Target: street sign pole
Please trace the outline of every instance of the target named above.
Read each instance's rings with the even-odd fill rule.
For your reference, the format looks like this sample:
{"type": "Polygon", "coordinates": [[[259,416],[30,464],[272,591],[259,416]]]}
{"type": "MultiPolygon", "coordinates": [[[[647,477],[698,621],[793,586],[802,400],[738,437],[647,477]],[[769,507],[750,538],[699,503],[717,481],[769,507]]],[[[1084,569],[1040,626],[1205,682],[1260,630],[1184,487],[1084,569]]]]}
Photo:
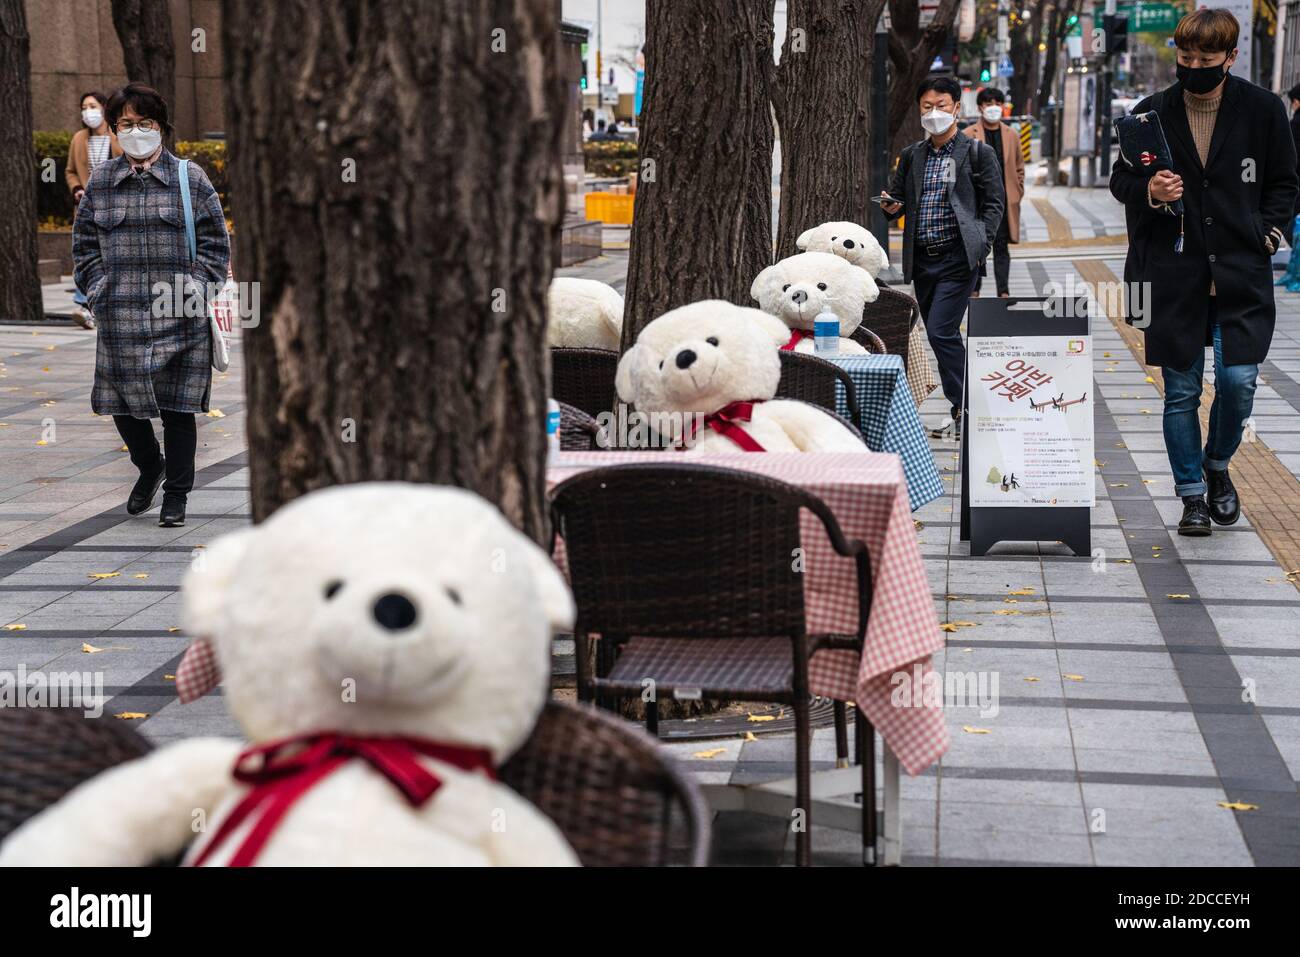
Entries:
{"type": "MultiPolygon", "coordinates": [[[[1112,127],[1112,101],[1113,55],[1110,49],[1110,31],[1103,29],[1103,50],[1104,64],[1101,95],[1102,123],[1101,136],[1101,151],[1099,177],[1109,177],[1111,170],[1112,127]]],[[[1107,19],[1102,22],[1110,24],[1117,11],[1117,0],[1106,0],[1105,11],[1107,19]]]]}

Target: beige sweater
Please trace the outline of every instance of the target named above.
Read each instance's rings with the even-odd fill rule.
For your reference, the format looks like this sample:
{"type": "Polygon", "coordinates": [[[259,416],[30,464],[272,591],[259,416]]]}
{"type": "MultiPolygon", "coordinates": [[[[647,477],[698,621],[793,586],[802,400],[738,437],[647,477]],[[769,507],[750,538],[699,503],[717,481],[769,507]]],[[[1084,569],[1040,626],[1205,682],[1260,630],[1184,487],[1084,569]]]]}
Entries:
{"type": "MultiPolygon", "coordinates": [[[[1218,111],[1222,101],[1222,92],[1212,99],[1205,100],[1196,98],[1184,91],[1184,101],[1189,126],[1202,166],[1206,166],[1210,146],[1218,111]]],[[[1212,279],[1210,290],[1211,297],[1217,294],[1212,279]]]]}

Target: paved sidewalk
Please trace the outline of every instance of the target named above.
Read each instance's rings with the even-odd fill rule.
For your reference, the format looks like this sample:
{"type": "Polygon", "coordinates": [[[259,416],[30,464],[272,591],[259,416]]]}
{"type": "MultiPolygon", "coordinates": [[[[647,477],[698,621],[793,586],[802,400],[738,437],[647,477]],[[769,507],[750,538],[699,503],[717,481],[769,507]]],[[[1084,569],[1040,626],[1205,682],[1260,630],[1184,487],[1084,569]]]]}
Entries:
{"type": "MultiPolygon", "coordinates": [[[[1300,865],[1300,594],[1246,517],[1208,539],[1182,539],[1173,532],[1179,512],[1162,447],[1159,392],[1116,329],[1100,321],[1094,329],[1098,501],[1092,529],[1096,558],[1071,558],[1060,545],[999,545],[990,556],[974,560],[958,538],[953,494],[918,511],[920,539],[941,619],[956,626],[940,665],[950,671],[989,673],[999,680],[999,713],[949,712],[954,747],[937,768],[903,782],[904,864],[1300,865]],[[1248,812],[1222,808],[1220,801],[1258,805],[1248,812]],[[1243,682],[1251,682],[1257,704],[1243,702],[1243,682]]],[[[186,529],[160,530],[154,513],[130,519],[121,508],[135,475],[110,420],[88,412],[95,335],[72,327],[0,328],[0,626],[0,669],[101,670],[113,713],[144,712],[139,729],[157,741],[201,734],[236,734],[218,694],[181,707],[169,679],[188,640],[179,630],[177,584],[196,549],[249,520],[239,356],[213,389],[224,418],[200,418],[199,474],[186,529]]],[[[1071,225],[1071,239],[1049,247],[1015,249],[1011,292],[1029,295],[1099,262],[1118,274],[1122,266],[1122,220],[1105,192],[1058,188],[1029,190],[1049,208],[1025,215],[1031,238],[1061,218],[1071,225]]],[[[1300,296],[1279,292],[1279,325],[1255,407],[1257,449],[1300,478],[1300,296]]],[[[754,781],[790,775],[794,744],[787,733],[669,746],[705,782],[754,781]]],[[[789,864],[794,846],[782,820],[731,812],[718,816],[719,864],[789,864]]],[[[859,837],[813,823],[814,858],[820,864],[857,864],[859,837]]],[[[627,230],[607,230],[606,256],[564,272],[622,283],[627,230]]],[[[931,440],[941,472],[951,486],[957,475],[954,442],[931,440]]],[[[833,766],[833,733],[825,728],[814,737],[814,768],[833,766]]],[[[929,399],[922,416],[936,424],[946,410],[942,398],[929,399]]],[[[1300,495],[1282,503],[1300,516],[1300,495]]]]}

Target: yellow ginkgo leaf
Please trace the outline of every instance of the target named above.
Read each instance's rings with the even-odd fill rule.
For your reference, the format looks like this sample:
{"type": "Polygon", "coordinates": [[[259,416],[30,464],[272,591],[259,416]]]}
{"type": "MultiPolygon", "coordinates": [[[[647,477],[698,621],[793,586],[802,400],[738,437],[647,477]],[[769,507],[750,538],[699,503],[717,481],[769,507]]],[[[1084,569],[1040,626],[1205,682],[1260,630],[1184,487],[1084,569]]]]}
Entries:
{"type": "Polygon", "coordinates": [[[943,623],[940,627],[942,631],[947,632],[956,632],[957,628],[956,624],[952,623],[943,623]]]}
{"type": "Polygon", "coordinates": [[[746,731],[743,735],[742,740],[747,742],[758,741],[757,737],[750,731],[746,731]]]}
{"type": "Polygon", "coordinates": [[[122,712],[114,715],[114,717],[123,720],[136,720],[148,718],[150,714],[143,712],[122,712]]]}
{"type": "Polygon", "coordinates": [[[1219,807],[1236,811],[1251,811],[1259,809],[1258,805],[1251,804],[1243,802],[1216,802],[1219,807]]]}
{"type": "Polygon", "coordinates": [[[1017,598],[1008,598],[1010,597],[1002,599],[1004,603],[1014,604],[1019,603],[1017,598]]]}
{"type": "Polygon", "coordinates": [[[1084,676],[1074,674],[1062,673],[1062,677],[1068,680],[1079,682],[1084,680],[1084,676]]]}
{"type": "Polygon", "coordinates": [[[83,653],[92,654],[104,651],[104,649],[83,642],[81,649],[83,653]]]}
{"type": "Polygon", "coordinates": [[[1167,598],[1174,599],[1190,599],[1190,594],[1167,593],[1167,598]]]}
{"type": "Polygon", "coordinates": [[[992,732],[988,729],[980,728],[968,725],[964,725],[962,729],[964,733],[973,734],[989,734],[992,732]]]}
{"type": "Polygon", "coordinates": [[[35,444],[39,446],[48,446],[48,441],[43,439],[42,440],[38,440],[35,444]]]}
{"type": "Polygon", "coordinates": [[[725,753],[727,749],[724,747],[695,752],[693,756],[696,758],[705,759],[712,759],[721,754],[725,753]]]}
{"type": "Polygon", "coordinates": [[[108,573],[91,573],[87,576],[92,579],[108,579],[120,576],[121,572],[110,572],[108,573]]]}
{"type": "Polygon", "coordinates": [[[138,573],[131,576],[135,579],[146,579],[150,576],[146,573],[138,573]]]}
{"type": "Polygon", "coordinates": [[[1018,610],[1006,609],[994,611],[995,615],[1006,616],[1019,615],[1023,613],[1018,610]]]}
{"type": "Polygon", "coordinates": [[[175,674],[164,674],[163,679],[169,681],[175,681],[175,674]]]}
{"type": "Polygon", "coordinates": [[[12,631],[27,630],[27,624],[15,623],[13,624],[7,624],[4,626],[5,630],[12,631]]]}
{"type": "Polygon", "coordinates": [[[914,520],[914,528],[919,530],[924,528],[924,523],[920,520],[914,520]]]}
{"type": "Polygon", "coordinates": [[[1035,683],[1040,681],[1041,679],[1035,676],[1026,676],[1023,680],[1027,682],[1033,682],[1035,683]]]}
{"type": "Polygon", "coordinates": [[[970,621],[957,621],[952,623],[958,627],[975,627],[978,623],[970,621]]]}
{"type": "Polygon", "coordinates": [[[170,633],[175,633],[181,630],[178,626],[173,626],[166,629],[170,633]]]}
{"type": "Polygon", "coordinates": [[[1150,376],[1146,376],[1144,380],[1148,383],[1153,383],[1155,382],[1154,378],[1150,376]]]}
{"type": "Polygon", "coordinates": [[[1035,594],[1035,588],[1026,586],[1019,589],[1009,591],[1008,594],[1014,596],[1023,596],[1035,594]]]}
{"type": "Polygon", "coordinates": [[[1123,564],[1132,564],[1132,559],[1118,559],[1116,563],[1123,564]]]}
{"type": "Polygon", "coordinates": [[[122,452],[129,452],[129,450],[128,446],[124,445],[120,447],[119,451],[122,452]]]}
{"type": "Polygon", "coordinates": [[[225,413],[220,408],[211,408],[206,414],[207,417],[214,418],[220,418],[225,417],[225,413]]]}
{"type": "Polygon", "coordinates": [[[775,720],[775,717],[770,715],[755,715],[751,713],[747,715],[747,719],[749,722],[756,723],[767,722],[775,720]]]}
{"type": "Polygon", "coordinates": [[[1114,483],[1109,486],[1115,488],[1124,488],[1128,487],[1128,483],[1114,483]]]}

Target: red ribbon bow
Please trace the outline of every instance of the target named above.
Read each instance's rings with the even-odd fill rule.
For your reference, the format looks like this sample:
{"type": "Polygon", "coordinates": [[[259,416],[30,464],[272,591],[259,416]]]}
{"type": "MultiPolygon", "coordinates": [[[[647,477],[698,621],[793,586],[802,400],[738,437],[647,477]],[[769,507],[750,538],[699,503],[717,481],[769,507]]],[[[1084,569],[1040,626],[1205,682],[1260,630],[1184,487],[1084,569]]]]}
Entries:
{"type": "Polygon", "coordinates": [[[790,339],[783,345],[779,347],[779,351],[793,351],[797,347],[799,343],[805,339],[815,338],[813,333],[799,329],[794,329],[790,339]]]}
{"type": "MultiPolygon", "coordinates": [[[[704,417],[703,423],[744,450],[750,452],[762,452],[766,450],[737,423],[751,421],[753,408],[760,400],[739,400],[731,403],[719,410],[704,417]]],[[[700,422],[697,418],[693,423],[689,434],[678,450],[683,450],[688,447],[699,430],[700,422]]]]}
{"type": "Polygon", "coordinates": [[[244,841],[227,864],[233,867],[250,866],[293,803],[319,781],[350,760],[359,757],[388,779],[414,808],[421,806],[440,788],[442,781],[419,762],[417,755],[429,756],[467,771],[484,770],[494,781],[496,777],[488,750],[409,737],[359,737],[329,732],[302,735],[250,748],[239,755],[232,772],[234,779],[253,785],[192,864],[200,867],[251,814],[261,811],[244,841]]]}

